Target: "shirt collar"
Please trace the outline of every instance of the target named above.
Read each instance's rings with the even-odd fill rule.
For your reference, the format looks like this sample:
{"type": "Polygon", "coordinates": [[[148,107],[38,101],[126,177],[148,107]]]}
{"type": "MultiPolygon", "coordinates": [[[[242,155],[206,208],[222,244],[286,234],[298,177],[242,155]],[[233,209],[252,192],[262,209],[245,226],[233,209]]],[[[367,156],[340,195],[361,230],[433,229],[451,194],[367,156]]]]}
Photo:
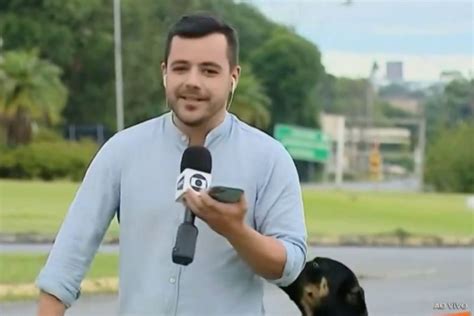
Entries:
{"type": "MultiPolygon", "coordinates": [[[[188,147],[189,140],[187,135],[186,135],[174,124],[173,120],[173,116],[171,111],[164,114],[164,122],[165,134],[169,136],[173,142],[177,144],[181,149],[188,147]]],[[[230,132],[232,125],[232,119],[233,115],[226,111],[224,119],[222,122],[208,133],[205,140],[205,146],[208,147],[215,143],[220,139],[225,138],[230,132]]]]}

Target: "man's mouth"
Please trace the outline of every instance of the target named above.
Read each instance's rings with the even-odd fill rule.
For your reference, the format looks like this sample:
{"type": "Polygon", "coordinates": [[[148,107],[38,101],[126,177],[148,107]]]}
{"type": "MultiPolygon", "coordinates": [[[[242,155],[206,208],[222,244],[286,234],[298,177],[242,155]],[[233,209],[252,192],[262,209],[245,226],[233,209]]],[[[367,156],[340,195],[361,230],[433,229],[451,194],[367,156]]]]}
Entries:
{"type": "Polygon", "coordinates": [[[187,96],[181,96],[180,98],[184,100],[189,101],[198,102],[205,101],[206,99],[201,97],[187,96]]]}

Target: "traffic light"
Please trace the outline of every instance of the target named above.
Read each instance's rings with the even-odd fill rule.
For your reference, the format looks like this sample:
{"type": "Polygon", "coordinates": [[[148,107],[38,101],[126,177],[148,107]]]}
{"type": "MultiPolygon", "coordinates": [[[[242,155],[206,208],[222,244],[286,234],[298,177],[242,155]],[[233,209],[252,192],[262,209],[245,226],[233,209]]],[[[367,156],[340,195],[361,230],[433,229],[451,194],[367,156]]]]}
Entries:
{"type": "Polygon", "coordinates": [[[374,142],[374,144],[371,151],[369,155],[369,168],[370,178],[373,180],[380,180],[381,178],[382,164],[382,159],[378,144],[374,142]]]}

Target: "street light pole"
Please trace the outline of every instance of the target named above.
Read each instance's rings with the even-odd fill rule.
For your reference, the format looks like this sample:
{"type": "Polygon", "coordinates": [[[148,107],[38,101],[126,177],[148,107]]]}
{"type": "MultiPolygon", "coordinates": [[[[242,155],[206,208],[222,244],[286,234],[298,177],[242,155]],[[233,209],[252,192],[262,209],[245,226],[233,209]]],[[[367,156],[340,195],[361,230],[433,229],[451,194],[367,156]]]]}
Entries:
{"type": "Polygon", "coordinates": [[[418,141],[419,141],[416,152],[415,160],[416,176],[418,177],[419,185],[419,190],[423,192],[424,186],[424,174],[425,158],[426,136],[426,119],[424,111],[424,108],[422,108],[421,116],[419,120],[418,129],[418,141]]]}
{"type": "Polygon", "coordinates": [[[116,98],[116,109],[117,131],[123,130],[124,126],[124,120],[123,97],[123,84],[122,67],[121,44],[121,17],[120,0],[114,0],[114,32],[115,54],[115,64],[116,98]]]}
{"type": "Polygon", "coordinates": [[[2,61],[2,56],[1,52],[2,54],[3,43],[3,39],[0,35],[0,64],[2,61]]]}

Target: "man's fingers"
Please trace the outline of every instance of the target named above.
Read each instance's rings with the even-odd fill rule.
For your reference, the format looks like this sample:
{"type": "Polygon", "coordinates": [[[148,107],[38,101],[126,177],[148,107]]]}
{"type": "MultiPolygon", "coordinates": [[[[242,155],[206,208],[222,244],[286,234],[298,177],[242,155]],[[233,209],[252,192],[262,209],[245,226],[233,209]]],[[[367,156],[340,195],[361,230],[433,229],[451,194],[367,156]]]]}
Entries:
{"type": "Polygon", "coordinates": [[[243,209],[247,210],[247,202],[244,194],[242,194],[240,198],[239,202],[238,202],[243,209]]]}
{"type": "Polygon", "coordinates": [[[216,207],[219,202],[217,201],[211,197],[210,197],[208,193],[204,191],[203,191],[201,192],[200,193],[200,197],[203,205],[207,208],[216,208],[216,207]]]}
{"type": "Polygon", "coordinates": [[[185,205],[193,211],[198,217],[202,217],[203,203],[202,204],[201,198],[198,193],[190,189],[185,193],[184,197],[184,201],[185,205]]]}
{"type": "Polygon", "coordinates": [[[207,208],[205,209],[210,209],[219,210],[233,204],[235,205],[239,205],[240,208],[247,209],[247,203],[244,195],[242,194],[239,201],[234,203],[224,203],[217,200],[211,197],[207,192],[201,190],[200,195],[203,206],[207,208]]]}

